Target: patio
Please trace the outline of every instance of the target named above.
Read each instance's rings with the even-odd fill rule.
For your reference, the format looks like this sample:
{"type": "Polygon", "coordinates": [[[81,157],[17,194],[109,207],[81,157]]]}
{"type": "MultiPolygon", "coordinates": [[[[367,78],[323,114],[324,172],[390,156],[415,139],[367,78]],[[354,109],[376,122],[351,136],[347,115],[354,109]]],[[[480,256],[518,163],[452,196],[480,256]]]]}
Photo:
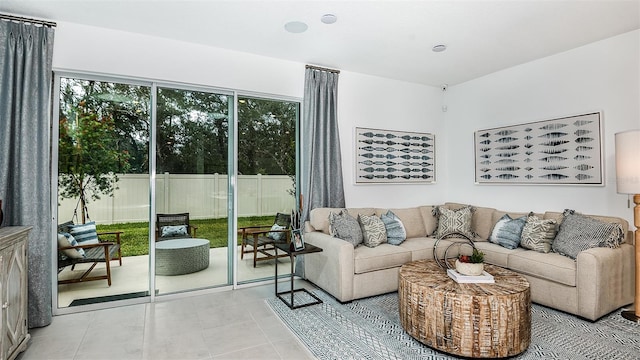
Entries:
{"type": "MultiPolygon", "coordinates": [[[[70,284],[58,285],[58,307],[69,307],[74,300],[117,295],[146,292],[149,286],[149,259],[148,255],[123,257],[121,266],[115,261],[111,261],[111,270],[112,284],[109,288],[106,280],[85,282],[70,284]]],[[[156,292],[160,295],[192,290],[227,285],[228,274],[227,247],[210,248],[210,260],[209,267],[201,271],[189,274],[174,276],[156,276],[156,292]]],[[[260,261],[254,269],[253,264],[253,258],[251,254],[245,254],[244,260],[238,260],[238,282],[247,282],[255,280],[272,278],[274,274],[274,260],[260,261]]],[[[89,264],[81,264],[73,271],[68,267],[58,274],[60,280],[79,276],[89,264]]],[[[279,274],[289,274],[290,262],[288,258],[278,258],[279,274]]],[[[106,272],[104,264],[99,264],[92,272],[97,274],[106,272]]]]}

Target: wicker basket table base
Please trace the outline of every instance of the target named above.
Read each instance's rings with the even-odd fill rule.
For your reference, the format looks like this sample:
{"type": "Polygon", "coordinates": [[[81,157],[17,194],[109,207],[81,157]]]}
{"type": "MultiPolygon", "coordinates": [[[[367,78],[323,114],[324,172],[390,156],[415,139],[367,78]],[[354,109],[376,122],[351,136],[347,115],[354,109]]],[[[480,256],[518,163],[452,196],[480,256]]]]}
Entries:
{"type": "Polygon", "coordinates": [[[531,306],[529,284],[525,278],[507,269],[485,264],[485,270],[494,276],[495,284],[459,284],[451,279],[433,260],[420,260],[403,265],[399,274],[399,309],[401,323],[406,332],[422,343],[437,350],[464,357],[495,358],[514,356],[526,350],[530,343],[531,331],[531,306]]]}

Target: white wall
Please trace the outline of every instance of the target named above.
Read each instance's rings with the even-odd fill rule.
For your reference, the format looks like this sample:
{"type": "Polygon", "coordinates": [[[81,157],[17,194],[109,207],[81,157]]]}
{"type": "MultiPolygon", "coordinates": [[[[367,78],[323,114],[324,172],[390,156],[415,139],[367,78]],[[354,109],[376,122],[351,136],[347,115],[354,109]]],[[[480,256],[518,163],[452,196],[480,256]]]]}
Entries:
{"type": "Polygon", "coordinates": [[[620,216],[632,222],[632,210],[627,208],[627,196],[617,194],[615,183],[614,133],[640,127],[640,55],[640,31],[634,31],[559,54],[491,74],[450,88],[447,95],[448,111],[444,116],[449,142],[444,150],[447,157],[442,160],[448,164],[448,200],[494,207],[506,210],[529,211],[561,210],[571,208],[584,213],[620,216]],[[605,186],[596,187],[578,186],[474,185],[474,166],[473,132],[476,130],[548,119],[594,111],[603,111],[605,186]]]}
{"type": "Polygon", "coordinates": [[[439,88],[352,73],[341,73],[339,81],[339,111],[340,133],[346,203],[348,207],[402,207],[441,203],[446,199],[447,169],[441,149],[446,140],[446,135],[442,126],[441,95],[439,88]],[[354,184],[355,156],[354,131],[355,127],[363,127],[401,131],[426,132],[435,134],[436,154],[436,184],[354,184]]]}

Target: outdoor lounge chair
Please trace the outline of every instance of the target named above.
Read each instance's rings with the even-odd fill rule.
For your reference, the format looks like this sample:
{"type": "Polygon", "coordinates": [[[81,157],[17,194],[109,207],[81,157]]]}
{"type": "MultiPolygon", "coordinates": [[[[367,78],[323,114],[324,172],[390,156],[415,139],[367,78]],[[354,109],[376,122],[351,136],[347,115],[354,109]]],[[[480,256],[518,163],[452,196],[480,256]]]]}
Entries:
{"type": "Polygon", "coordinates": [[[177,213],[175,214],[156,214],[156,242],[159,241],[175,239],[196,237],[197,227],[189,224],[189,213],[177,213]]]}
{"type": "Polygon", "coordinates": [[[117,260],[122,267],[121,241],[121,231],[111,232],[95,233],[98,240],[97,242],[89,243],[76,242],[70,243],[63,234],[68,232],[69,225],[73,226],[73,224],[66,223],[58,227],[58,274],[69,265],[73,271],[77,264],[91,264],[89,268],[78,278],[59,280],[57,284],[65,284],[90,281],[99,280],[107,280],[108,286],[111,286],[111,269],[110,264],[112,260],[117,260]],[[106,275],[92,275],[91,273],[98,263],[105,263],[106,271],[106,275]],[[104,241],[104,236],[115,236],[114,241],[104,241]]]}
{"type": "MultiPolygon", "coordinates": [[[[277,213],[273,225],[251,226],[238,229],[238,235],[242,238],[241,249],[241,259],[243,259],[245,253],[253,253],[253,267],[256,267],[256,261],[275,259],[275,243],[290,243],[290,237],[291,215],[282,213],[277,213]],[[252,246],[251,250],[246,249],[247,246],[252,246]],[[258,254],[264,255],[258,258],[258,254]]],[[[289,255],[283,253],[277,257],[288,257],[289,255]]]]}

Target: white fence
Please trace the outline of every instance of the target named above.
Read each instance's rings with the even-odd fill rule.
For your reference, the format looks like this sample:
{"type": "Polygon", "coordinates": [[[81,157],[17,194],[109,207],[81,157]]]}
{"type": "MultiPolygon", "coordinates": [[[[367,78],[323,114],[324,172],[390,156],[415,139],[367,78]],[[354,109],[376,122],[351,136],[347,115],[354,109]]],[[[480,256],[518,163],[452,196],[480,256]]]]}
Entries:
{"type": "MultiPolygon", "coordinates": [[[[158,213],[174,213],[189,212],[192,219],[216,218],[228,217],[228,175],[201,175],[164,173],[156,176],[156,207],[158,213]]],[[[92,201],[87,205],[90,218],[100,224],[105,224],[149,221],[149,206],[150,202],[149,175],[125,174],[119,176],[118,188],[113,197],[102,196],[100,200],[92,201]]],[[[293,189],[291,177],[284,175],[238,175],[238,213],[240,217],[253,216],[273,215],[279,212],[290,212],[296,205],[294,197],[288,193],[293,189]]],[[[59,199],[58,216],[59,222],[71,220],[78,199],[59,199]]],[[[78,207],[78,218],[82,214],[78,207]]]]}

